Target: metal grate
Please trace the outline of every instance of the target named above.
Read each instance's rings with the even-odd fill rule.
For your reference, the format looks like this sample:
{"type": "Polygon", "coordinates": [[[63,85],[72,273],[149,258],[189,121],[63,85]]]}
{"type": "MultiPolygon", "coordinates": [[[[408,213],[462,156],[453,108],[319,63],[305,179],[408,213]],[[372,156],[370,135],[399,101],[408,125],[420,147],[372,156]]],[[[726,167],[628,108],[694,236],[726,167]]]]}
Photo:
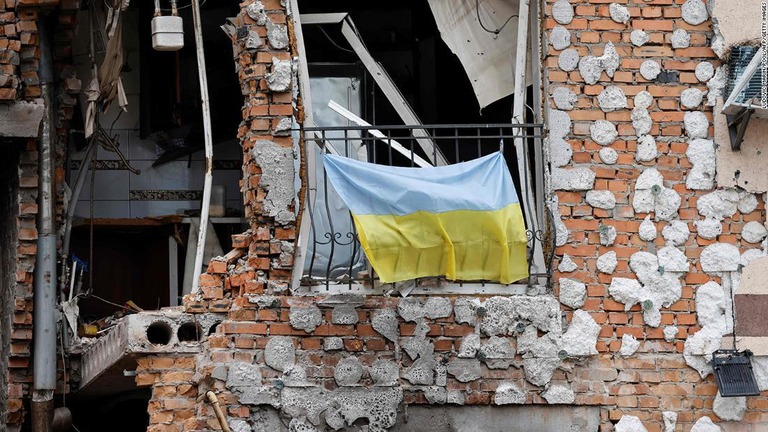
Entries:
{"type": "MultiPolygon", "coordinates": [[[[726,97],[731,94],[734,88],[736,81],[738,81],[757,52],[760,47],[752,46],[738,46],[732,48],[729,64],[729,74],[726,97]]],[[[752,77],[747,85],[735,99],[735,103],[744,103],[754,98],[759,98],[760,96],[762,82],[760,73],[756,73],[752,77]]]]}
{"type": "Polygon", "coordinates": [[[751,396],[760,394],[754,374],[750,359],[752,353],[748,351],[742,352],[734,350],[718,350],[713,353],[713,363],[714,373],[721,397],[751,396]]]}

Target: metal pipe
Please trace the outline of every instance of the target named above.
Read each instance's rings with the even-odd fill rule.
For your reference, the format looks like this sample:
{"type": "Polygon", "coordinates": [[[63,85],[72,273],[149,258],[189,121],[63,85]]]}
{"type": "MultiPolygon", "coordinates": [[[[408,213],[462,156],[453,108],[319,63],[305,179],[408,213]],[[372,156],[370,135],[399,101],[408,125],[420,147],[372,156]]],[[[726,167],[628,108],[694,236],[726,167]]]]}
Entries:
{"type": "Polygon", "coordinates": [[[34,279],[34,314],[33,329],[34,347],[32,415],[33,432],[50,432],[53,418],[53,395],[56,388],[56,348],[57,344],[56,307],[56,251],[55,204],[53,165],[53,137],[52,128],[53,106],[53,69],[48,31],[45,21],[39,22],[41,57],[39,70],[45,109],[41,123],[38,141],[38,157],[39,161],[38,176],[38,240],[34,279]]]}
{"type": "Polygon", "coordinates": [[[213,391],[209,391],[205,394],[209,402],[213,406],[215,414],[219,423],[219,424],[224,432],[231,432],[225,416],[221,408],[217,397],[213,391]]]}
{"type": "Polygon", "coordinates": [[[196,48],[201,101],[203,117],[205,152],[205,173],[199,234],[193,271],[193,279],[191,293],[196,294],[199,288],[199,278],[200,270],[203,265],[203,257],[208,226],[210,201],[212,182],[212,163],[213,155],[210,111],[204,49],[203,44],[200,7],[199,0],[191,0],[195,42],[196,48]]]}

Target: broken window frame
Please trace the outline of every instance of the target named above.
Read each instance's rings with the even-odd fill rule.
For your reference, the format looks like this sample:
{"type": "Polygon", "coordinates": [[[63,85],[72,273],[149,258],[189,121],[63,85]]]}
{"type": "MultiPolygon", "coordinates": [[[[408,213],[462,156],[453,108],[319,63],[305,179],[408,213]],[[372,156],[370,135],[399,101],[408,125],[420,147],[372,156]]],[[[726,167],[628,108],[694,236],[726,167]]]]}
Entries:
{"type": "MultiPolygon", "coordinates": [[[[445,282],[436,287],[414,286],[407,293],[420,294],[500,294],[513,295],[550,293],[552,276],[551,265],[552,260],[544,257],[544,241],[554,237],[553,224],[548,218],[552,216],[546,205],[550,193],[544,172],[545,168],[542,138],[537,138],[534,147],[534,166],[529,168],[529,157],[518,158],[518,168],[520,185],[534,185],[535,195],[530,187],[520,191],[520,198],[530,206],[524,212],[525,222],[533,242],[541,241],[542,247],[534,247],[529,282],[512,284],[445,282]]],[[[342,24],[342,33],[406,125],[420,125],[418,118],[384,70],[370,55],[356,31],[348,13],[299,14],[298,0],[289,0],[290,17],[295,32],[298,55],[298,84],[304,107],[312,107],[309,80],[309,74],[302,25],[342,24]]],[[[540,5],[536,2],[521,1],[519,15],[523,24],[518,26],[518,55],[515,61],[517,65],[515,84],[515,100],[512,118],[513,123],[524,123],[526,106],[530,111],[535,123],[543,124],[543,87],[536,84],[541,82],[541,63],[542,55],[540,17],[540,5]],[[525,103],[526,88],[524,79],[526,55],[530,55],[532,63],[533,101],[532,107],[525,103]]],[[[305,205],[302,214],[292,278],[291,288],[294,295],[313,295],[318,293],[355,292],[378,294],[392,291],[394,284],[371,287],[359,283],[331,285],[329,289],[324,286],[306,286],[301,284],[308,247],[311,225],[310,206],[305,205]]],[[[443,165],[448,163],[430,139],[417,139],[418,143],[431,162],[443,165]]],[[[306,179],[306,202],[314,202],[317,197],[317,178],[309,174],[306,179]]],[[[307,131],[310,138],[300,145],[310,146],[309,141],[322,142],[329,153],[340,154],[332,143],[324,141],[313,131],[307,131]]],[[[309,173],[313,173],[318,162],[313,151],[305,151],[305,161],[309,173]]],[[[315,128],[311,109],[304,109],[303,128],[315,128]]],[[[514,143],[517,154],[528,155],[528,146],[524,144],[523,138],[515,138],[514,143]]],[[[294,140],[301,142],[301,131],[294,131],[294,140]]],[[[426,130],[416,128],[423,137],[428,137],[426,130]]],[[[553,244],[547,252],[550,256],[554,249],[553,244]]]]}

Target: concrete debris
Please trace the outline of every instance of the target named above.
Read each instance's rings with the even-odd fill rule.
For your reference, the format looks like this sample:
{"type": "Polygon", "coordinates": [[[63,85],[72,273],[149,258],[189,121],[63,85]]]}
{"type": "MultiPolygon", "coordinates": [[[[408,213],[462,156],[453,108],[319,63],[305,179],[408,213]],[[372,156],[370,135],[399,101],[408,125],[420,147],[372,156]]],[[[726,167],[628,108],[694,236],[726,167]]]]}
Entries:
{"type": "Polygon", "coordinates": [[[586,287],[584,283],[576,280],[564,278],[560,278],[559,283],[560,293],[559,298],[561,303],[571,308],[576,309],[581,308],[586,300],[586,287]]]}
{"type": "Polygon", "coordinates": [[[728,73],[727,66],[721,66],[716,69],[714,76],[707,82],[708,89],[707,104],[709,106],[715,106],[717,103],[717,98],[722,96],[722,92],[727,83],[728,73]]]}
{"type": "Polygon", "coordinates": [[[686,132],[691,138],[700,138],[705,139],[708,135],[709,121],[704,113],[700,111],[694,111],[685,113],[684,120],[684,124],[686,132]]]}
{"type": "Polygon", "coordinates": [[[612,274],[615,270],[618,264],[617,260],[616,251],[611,251],[602,255],[598,258],[596,263],[598,271],[602,273],[608,274],[612,274]]]}
{"type": "Polygon", "coordinates": [[[686,155],[693,166],[686,179],[686,188],[694,190],[711,190],[714,186],[714,182],[716,171],[715,145],[713,140],[699,139],[694,139],[689,142],[686,155]]]}
{"type": "Polygon", "coordinates": [[[645,31],[638,29],[631,31],[630,40],[633,45],[640,47],[647,43],[650,39],[648,35],[645,31]]]}
{"type": "Polygon", "coordinates": [[[622,89],[617,86],[606,86],[603,90],[597,97],[598,105],[603,112],[611,112],[627,108],[627,98],[622,89]]]}
{"type": "Polygon", "coordinates": [[[649,108],[653,103],[653,96],[649,92],[644,90],[635,95],[634,100],[634,107],[649,108]]]}
{"type": "Polygon", "coordinates": [[[375,386],[393,387],[398,385],[399,375],[399,368],[397,364],[391,361],[383,360],[376,360],[368,369],[369,374],[375,386]]]}
{"type": "MultiPolygon", "coordinates": [[[[704,416],[699,419],[694,425],[690,431],[691,432],[722,432],[722,430],[719,426],[712,422],[711,418],[704,416]]],[[[697,0],[695,1],[701,1],[697,0]]]]}
{"type": "Polygon", "coordinates": [[[674,220],[667,224],[662,231],[662,235],[668,246],[681,246],[685,244],[690,234],[689,228],[687,223],[678,220],[674,220]]]}
{"type": "Polygon", "coordinates": [[[297,365],[295,365],[283,372],[282,381],[285,387],[312,387],[317,385],[315,383],[311,382],[307,379],[306,371],[304,367],[297,365]]]}
{"type": "Polygon", "coordinates": [[[718,391],[713,406],[713,411],[722,421],[732,421],[737,422],[742,420],[746,411],[746,397],[743,396],[739,397],[722,397],[718,391]]]}
{"type": "Polygon", "coordinates": [[[706,219],[694,221],[694,226],[696,227],[698,235],[704,239],[713,240],[722,233],[722,223],[718,220],[714,218],[707,217],[706,219]]]}
{"type": "Polygon", "coordinates": [[[479,360],[473,359],[453,359],[448,363],[447,370],[448,374],[452,375],[457,381],[465,383],[477,380],[482,378],[482,368],[479,360]]]}
{"type": "Polygon", "coordinates": [[[359,361],[356,357],[353,356],[341,359],[334,369],[334,378],[338,386],[349,386],[356,385],[362,377],[363,372],[363,368],[359,361]]]}
{"type": "Polygon", "coordinates": [[[639,227],[639,237],[644,241],[654,241],[657,237],[657,230],[655,224],[651,220],[649,215],[647,215],[639,227]]]}
{"type": "Polygon", "coordinates": [[[307,306],[291,306],[289,313],[289,318],[291,326],[295,329],[299,330],[303,330],[307,333],[311,333],[322,323],[322,314],[319,309],[313,305],[307,306]]]}
{"type": "Polygon", "coordinates": [[[688,48],[690,45],[691,38],[688,32],[684,29],[678,29],[673,32],[670,40],[673,48],[678,49],[684,48],[688,48]]]}
{"type": "Polygon", "coordinates": [[[550,41],[552,45],[555,50],[562,50],[569,47],[571,43],[571,35],[569,31],[565,27],[559,26],[555,26],[553,30],[550,33],[550,41]]]}
{"type": "Polygon", "coordinates": [[[715,73],[713,65],[709,62],[701,62],[696,65],[695,70],[695,75],[697,79],[701,82],[705,83],[709,81],[713,77],[715,73]]]}
{"type": "Polygon", "coordinates": [[[686,273],[689,271],[690,265],[686,256],[682,251],[672,246],[666,246],[657,251],[658,265],[664,268],[664,272],[673,272],[686,273]]]}
{"type": "Polygon", "coordinates": [[[649,432],[642,423],[638,417],[629,415],[623,415],[619,421],[614,427],[614,432],[649,432]]]}
{"type": "Polygon", "coordinates": [[[569,387],[564,385],[554,384],[548,387],[541,395],[547,402],[549,404],[573,404],[575,401],[575,396],[573,390],[569,387]]]}
{"type": "Polygon", "coordinates": [[[287,336],[274,336],[266,344],[264,352],[264,360],[267,365],[268,366],[278,371],[284,371],[292,367],[295,363],[295,349],[292,338],[287,336]]]}
{"type": "Polygon", "coordinates": [[[720,29],[719,21],[716,19],[712,19],[712,28],[714,35],[711,40],[710,46],[712,50],[720,59],[724,59],[727,49],[725,39],[720,29]]]}
{"type": "Polygon", "coordinates": [[[257,31],[253,30],[249,30],[248,35],[245,42],[245,48],[249,50],[254,50],[262,46],[262,40],[260,36],[257,31]]]}
{"type": "Polygon", "coordinates": [[[373,314],[372,321],[372,327],[379,333],[387,339],[393,342],[397,341],[399,334],[399,328],[395,311],[391,309],[383,309],[373,314]]]}
{"type": "Polygon", "coordinates": [[[540,357],[523,358],[523,367],[526,380],[534,385],[542,387],[551,381],[553,373],[561,363],[560,359],[557,357],[550,357],[546,358],[540,357]]]}
{"type": "Polygon", "coordinates": [[[367,419],[368,431],[384,431],[394,426],[397,418],[397,410],[403,398],[403,390],[399,388],[391,388],[379,387],[375,388],[353,387],[348,387],[331,391],[327,391],[318,388],[296,389],[284,388],[281,395],[283,403],[283,413],[295,418],[306,418],[305,425],[313,427],[322,425],[321,418],[334,427],[350,426],[360,419],[367,419]]]}
{"type": "Polygon", "coordinates": [[[580,60],[578,65],[579,71],[582,77],[587,84],[592,85],[598,82],[603,71],[611,78],[620,64],[620,57],[612,42],[608,42],[605,47],[603,55],[599,57],[589,56],[585,57],[580,60]]]}
{"type": "Polygon", "coordinates": [[[665,341],[670,342],[674,341],[679,330],[676,326],[666,326],[663,330],[664,337],[665,341]]]}
{"type": "Polygon", "coordinates": [[[517,324],[521,321],[529,322],[534,327],[545,332],[561,333],[560,306],[557,300],[549,296],[540,296],[530,297],[522,296],[504,297],[496,296],[488,299],[482,306],[486,313],[481,324],[481,331],[489,336],[513,334],[517,331],[517,324]]]}
{"type": "Polygon", "coordinates": [[[600,244],[604,246],[611,246],[615,241],[617,234],[616,228],[612,226],[604,225],[600,225],[598,229],[599,236],[600,240],[600,244]]]}
{"type": "Polygon", "coordinates": [[[616,205],[616,199],[614,195],[611,191],[605,190],[591,190],[586,192],[586,201],[591,207],[602,209],[609,210],[613,209],[616,205]]]}
{"type": "Polygon", "coordinates": [[[612,20],[616,22],[625,24],[629,21],[630,17],[629,11],[627,7],[616,3],[612,3],[609,8],[609,12],[612,20]]]}
{"type": "Polygon", "coordinates": [[[417,297],[408,297],[400,300],[398,307],[398,312],[403,320],[413,322],[419,322],[424,318],[436,319],[450,316],[453,309],[449,299],[442,297],[430,297],[424,302],[417,297]]]}
{"type": "Polygon", "coordinates": [[[616,163],[618,158],[618,153],[612,148],[608,147],[604,147],[598,153],[600,158],[602,162],[606,164],[611,165],[616,163]]]}
{"type": "Polygon", "coordinates": [[[433,385],[434,381],[434,373],[435,363],[434,359],[423,358],[419,358],[403,374],[402,377],[408,381],[413,385],[433,385]]]}
{"type": "Polygon", "coordinates": [[[525,404],[526,400],[526,396],[525,391],[520,389],[514,382],[501,382],[498,386],[495,392],[494,399],[494,403],[497,405],[520,404],[525,404]]]}
{"type": "Polygon", "coordinates": [[[690,88],[683,91],[680,98],[682,106],[689,109],[692,109],[697,107],[701,104],[706,93],[702,91],[697,88],[690,88]]]}
{"type": "Polygon", "coordinates": [[[338,305],[333,308],[331,314],[331,320],[333,324],[344,325],[356,324],[358,322],[359,318],[358,314],[353,305],[338,305]]]}
{"type": "Polygon", "coordinates": [[[652,126],[652,120],[649,112],[647,108],[636,106],[631,113],[631,118],[633,127],[637,136],[642,136],[647,134],[651,132],[652,126]]]}
{"type": "Polygon", "coordinates": [[[589,356],[598,354],[596,348],[597,338],[601,328],[587,312],[580,309],[574,312],[571,324],[568,329],[563,335],[561,341],[562,348],[570,357],[589,356]]]}
{"type": "Polygon", "coordinates": [[[572,110],[576,105],[578,99],[575,93],[566,87],[558,87],[554,89],[552,96],[554,103],[558,109],[563,110],[572,110]]]}
{"type": "Polygon", "coordinates": [[[476,333],[472,333],[463,337],[461,342],[461,346],[459,351],[456,357],[463,358],[475,358],[479,349],[481,345],[480,335],[476,333]]]}
{"type": "Polygon", "coordinates": [[[241,394],[255,387],[261,386],[262,382],[262,375],[259,365],[238,361],[230,364],[226,380],[226,387],[237,394],[241,394]]]}
{"type": "Polygon", "coordinates": [[[636,352],[640,345],[640,342],[633,336],[627,333],[622,336],[622,342],[619,354],[623,357],[630,357],[636,352]]]}
{"type": "Polygon", "coordinates": [[[567,227],[562,220],[559,210],[559,200],[557,195],[553,195],[549,202],[548,201],[548,206],[553,216],[554,221],[555,225],[555,241],[557,247],[562,246],[566,244],[568,240],[569,234],[567,227]]]}
{"type": "Polygon", "coordinates": [[[760,243],[768,234],[768,230],[766,230],[765,226],[759,222],[755,221],[750,221],[743,226],[741,236],[743,240],[749,243],[760,243]]]}
{"type": "Polygon", "coordinates": [[[592,170],[586,167],[570,168],[552,168],[551,182],[553,190],[578,191],[589,190],[593,189],[596,175],[592,170]]]}
{"type": "Polygon", "coordinates": [[[324,351],[336,351],[344,349],[343,340],[338,337],[329,337],[324,339],[323,347],[324,351]]]}
{"type": "Polygon", "coordinates": [[[558,0],[552,7],[552,11],[551,11],[553,19],[560,24],[566,25],[570,23],[574,16],[574,10],[572,6],[568,0],[558,0]]]}
{"type": "Polygon", "coordinates": [[[664,432],[675,432],[676,422],[677,424],[678,413],[671,411],[666,411],[662,414],[664,425],[664,432]]]}
{"type": "Polygon", "coordinates": [[[436,362],[434,370],[435,381],[435,385],[440,386],[447,386],[447,366],[445,362],[441,360],[440,362],[436,362]]]}
{"type": "Polygon", "coordinates": [[[496,336],[492,336],[478,351],[477,356],[480,360],[484,362],[489,369],[508,369],[515,356],[515,350],[511,344],[509,339],[496,336]]]}
{"type": "Polygon", "coordinates": [[[447,390],[445,387],[437,386],[431,386],[423,389],[424,395],[427,400],[430,404],[437,405],[444,405],[447,401],[447,390]]]}
{"type": "Polygon", "coordinates": [[[564,254],[558,266],[558,271],[563,273],[567,273],[575,271],[578,267],[572,260],[568,254],[564,254]]]}
{"type": "Polygon", "coordinates": [[[681,16],[685,22],[691,25],[698,25],[706,21],[709,16],[706,5],[702,0],[686,0],[681,9],[681,16]]]}
{"type": "Polygon", "coordinates": [[[661,68],[658,62],[654,60],[646,60],[641,64],[640,69],[640,73],[643,78],[649,81],[655,80],[661,72],[661,68]]]}
{"type": "Polygon", "coordinates": [[[578,67],[580,63],[578,51],[574,49],[569,48],[564,50],[559,54],[558,59],[558,66],[564,71],[569,72],[574,70],[578,67]]]}
{"type": "Polygon", "coordinates": [[[277,50],[281,50],[287,48],[289,43],[289,39],[286,25],[274,24],[270,19],[266,23],[267,32],[267,36],[269,43],[273,48],[277,50]]]}
{"type": "Polygon", "coordinates": [[[227,421],[229,424],[231,432],[250,432],[252,431],[251,427],[248,422],[238,419],[228,419],[227,421]]]}
{"type": "Polygon", "coordinates": [[[551,110],[549,116],[548,125],[550,137],[561,138],[565,138],[571,130],[572,124],[570,117],[566,112],[558,110],[551,110]]]}
{"type": "Polygon", "coordinates": [[[247,15],[259,25],[264,26],[268,20],[268,16],[265,11],[264,7],[261,1],[257,0],[247,6],[246,11],[247,15]]]}
{"type": "Polygon", "coordinates": [[[733,272],[738,270],[740,259],[740,253],[738,248],[734,245],[726,243],[714,243],[704,248],[700,257],[700,264],[703,271],[709,274],[724,272],[733,272]]]}
{"type": "Polygon", "coordinates": [[[459,297],[454,301],[454,318],[457,323],[466,323],[475,326],[477,319],[476,309],[481,305],[479,298],[459,297]]]}
{"type": "Polygon", "coordinates": [[[291,90],[292,68],[292,64],[291,60],[280,60],[273,57],[272,62],[271,72],[266,74],[266,81],[269,89],[274,92],[285,92],[291,90]]]}
{"type": "Polygon", "coordinates": [[[529,325],[517,339],[517,350],[519,354],[530,354],[526,357],[546,358],[547,357],[557,358],[560,350],[560,334],[555,335],[554,332],[547,333],[538,338],[538,330],[529,325]]]}
{"type": "Polygon", "coordinates": [[[635,211],[639,213],[647,213],[654,212],[656,220],[669,220],[676,214],[681,202],[681,196],[673,189],[664,187],[663,178],[656,168],[651,167],[646,169],[638,178],[635,185],[635,192],[632,204],[635,211]]]}
{"type": "Polygon", "coordinates": [[[638,138],[637,145],[636,160],[640,162],[647,162],[655,160],[658,155],[657,147],[655,139],[650,135],[644,135],[638,138]]]}
{"type": "Polygon", "coordinates": [[[218,364],[218,365],[214,367],[210,374],[211,378],[221,381],[226,381],[228,377],[228,369],[226,365],[222,364],[218,364]]]}
{"type": "Polygon", "coordinates": [[[618,136],[617,130],[613,123],[605,120],[596,120],[590,127],[590,135],[593,141],[604,146],[612,144],[618,136]]]}
{"type": "Polygon", "coordinates": [[[284,225],[295,221],[295,213],[289,210],[293,202],[295,194],[294,185],[294,176],[295,170],[293,149],[281,146],[270,140],[257,140],[251,153],[254,160],[262,170],[261,179],[259,185],[267,191],[267,195],[264,200],[263,207],[263,213],[274,218],[279,225],[284,225]]]}
{"type": "Polygon", "coordinates": [[[422,358],[432,358],[434,353],[434,345],[426,339],[426,334],[429,332],[430,328],[423,320],[417,324],[414,333],[414,337],[404,338],[402,344],[403,348],[411,359],[422,358]]]}

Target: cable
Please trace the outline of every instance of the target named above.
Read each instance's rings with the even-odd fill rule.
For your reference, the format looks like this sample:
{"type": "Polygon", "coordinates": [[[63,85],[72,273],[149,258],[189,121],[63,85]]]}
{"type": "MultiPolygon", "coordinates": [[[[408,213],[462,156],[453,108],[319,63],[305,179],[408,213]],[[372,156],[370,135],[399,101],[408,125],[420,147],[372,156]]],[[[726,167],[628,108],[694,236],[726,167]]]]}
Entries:
{"type": "Polygon", "coordinates": [[[88,297],[94,298],[103,302],[120,308],[120,309],[129,310],[131,310],[124,305],[122,305],[109,301],[94,294],[90,294],[90,296],[88,297]]]}
{"type": "Polygon", "coordinates": [[[341,46],[332,39],[331,37],[321,25],[317,27],[333,46],[340,50],[351,53],[355,53],[353,50],[345,48],[341,46]]]}
{"type": "MultiPolygon", "coordinates": [[[[191,3],[185,6],[177,7],[177,10],[180,10],[185,9],[191,7],[191,3]]],[[[169,9],[160,8],[161,11],[167,12],[171,12],[173,10],[169,9]]],[[[206,4],[208,0],[202,0],[200,4],[200,6],[202,6],[206,4]]]]}
{"type": "Polygon", "coordinates": [[[492,34],[497,35],[501,32],[511,19],[515,17],[519,17],[519,15],[512,15],[505,21],[503,25],[495,30],[491,30],[486,27],[483,23],[480,16],[479,7],[479,0],[476,0],[476,14],[478,22],[483,30],[487,32],[492,34]]]}

